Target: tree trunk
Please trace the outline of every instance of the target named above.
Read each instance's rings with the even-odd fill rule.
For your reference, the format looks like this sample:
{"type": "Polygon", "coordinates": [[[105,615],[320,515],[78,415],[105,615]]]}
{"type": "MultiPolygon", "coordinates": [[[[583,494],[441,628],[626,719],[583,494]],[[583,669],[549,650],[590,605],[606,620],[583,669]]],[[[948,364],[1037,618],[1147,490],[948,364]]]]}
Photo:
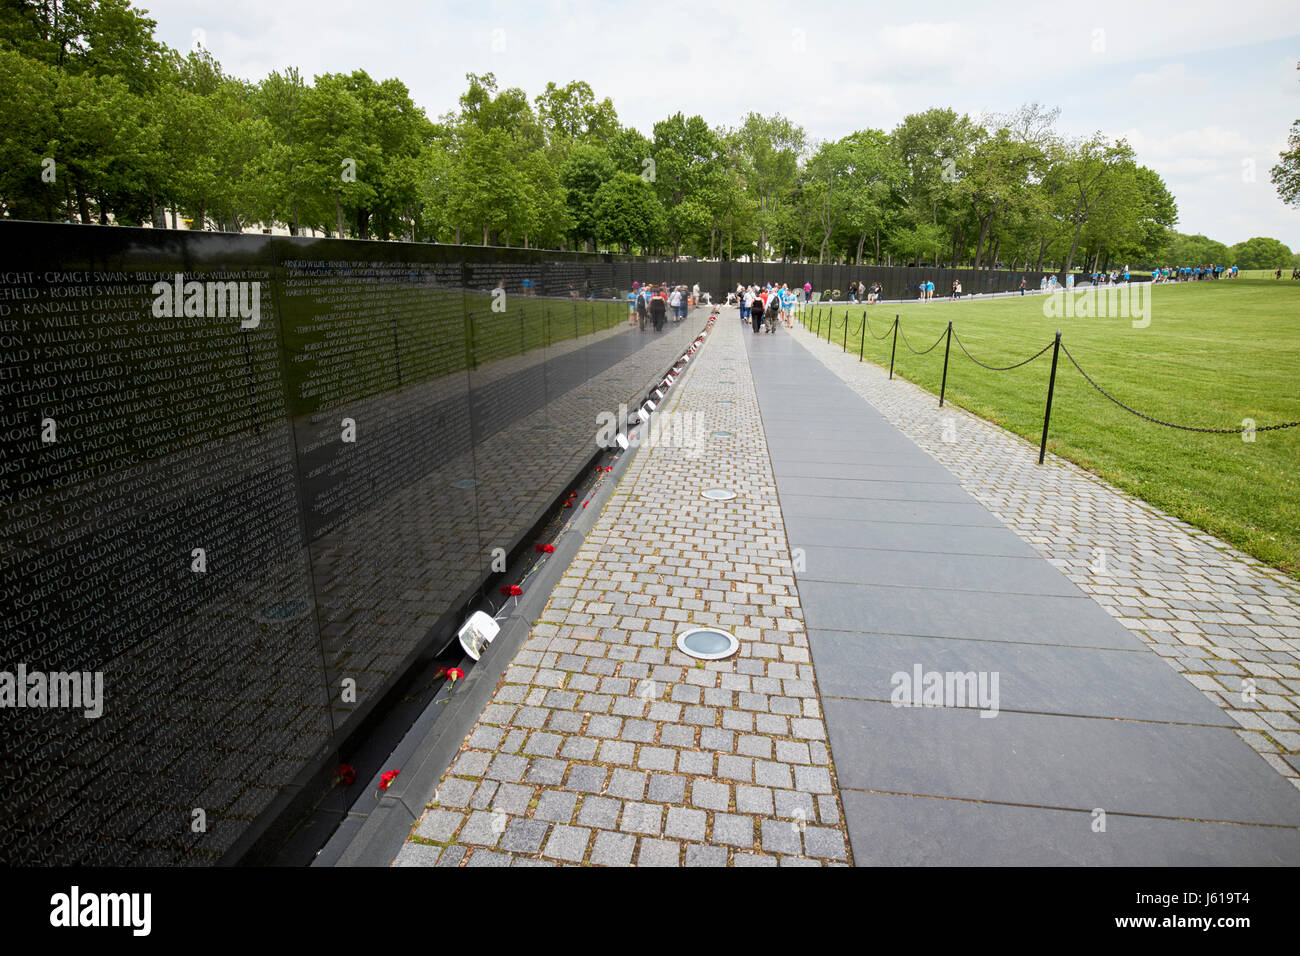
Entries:
{"type": "Polygon", "coordinates": [[[300,228],[299,223],[298,201],[295,199],[292,205],[292,220],[290,224],[290,234],[293,236],[298,236],[300,228]]]}
{"type": "Polygon", "coordinates": [[[343,238],[343,217],[341,205],[341,197],[337,189],[334,196],[335,202],[337,234],[339,238],[343,238]]]}
{"type": "Polygon", "coordinates": [[[993,250],[989,258],[989,268],[997,268],[998,256],[1000,248],[1000,238],[997,238],[994,243],[993,250]]]}
{"type": "Polygon", "coordinates": [[[90,224],[91,220],[87,196],[83,186],[78,182],[75,188],[79,214],[82,224],[90,224]]]}
{"type": "Polygon", "coordinates": [[[359,239],[365,239],[369,238],[369,229],[370,211],[358,205],[356,213],[357,223],[357,231],[359,239]]]}
{"type": "Polygon", "coordinates": [[[1074,257],[1076,253],[1083,224],[1081,221],[1077,223],[1076,230],[1065,265],[1065,271],[1068,272],[1072,267],[1074,257]]]}
{"type": "Polygon", "coordinates": [[[991,223],[991,216],[981,219],[974,264],[974,268],[978,270],[981,266],[985,243],[988,235],[989,227],[991,223]]]}
{"type": "Polygon", "coordinates": [[[204,231],[206,224],[206,196],[200,200],[198,212],[195,221],[198,231],[204,231]]]}

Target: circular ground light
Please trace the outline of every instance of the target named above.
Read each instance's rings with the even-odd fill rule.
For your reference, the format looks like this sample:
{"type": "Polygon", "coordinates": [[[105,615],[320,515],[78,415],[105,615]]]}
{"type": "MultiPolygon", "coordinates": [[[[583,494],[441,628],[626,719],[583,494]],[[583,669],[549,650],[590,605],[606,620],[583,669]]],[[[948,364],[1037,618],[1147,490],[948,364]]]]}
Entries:
{"type": "Polygon", "coordinates": [[[679,650],[691,657],[702,660],[719,660],[732,656],[738,650],[739,644],[738,639],[730,633],[710,628],[700,628],[686,631],[678,635],[676,643],[679,650]]]}
{"type": "Polygon", "coordinates": [[[476,478],[468,477],[449,482],[451,487],[466,489],[475,487],[479,483],[476,478]]]}
{"type": "Polygon", "coordinates": [[[722,501],[736,499],[736,493],[730,489],[718,487],[705,489],[702,493],[703,497],[713,500],[717,500],[722,501]]]}
{"type": "Polygon", "coordinates": [[[734,437],[734,432],[723,430],[716,430],[712,432],[712,437],[727,438],[734,437]]]}

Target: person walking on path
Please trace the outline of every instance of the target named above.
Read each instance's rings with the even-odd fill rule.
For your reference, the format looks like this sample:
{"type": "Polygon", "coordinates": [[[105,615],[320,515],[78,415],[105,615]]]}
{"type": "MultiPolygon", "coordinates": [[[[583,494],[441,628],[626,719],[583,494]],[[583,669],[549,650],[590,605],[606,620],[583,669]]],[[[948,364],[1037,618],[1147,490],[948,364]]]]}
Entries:
{"type": "Polygon", "coordinates": [[[655,332],[662,332],[665,322],[666,308],[667,304],[662,291],[656,287],[650,301],[650,313],[655,332]]]}
{"type": "Polygon", "coordinates": [[[639,291],[636,300],[636,311],[640,330],[645,331],[649,315],[650,291],[648,286],[642,286],[639,291]]]}
{"type": "Polygon", "coordinates": [[[765,331],[768,333],[774,333],[780,320],[781,310],[781,294],[779,289],[773,289],[769,294],[766,306],[766,322],[767,326],[765,331]]]}

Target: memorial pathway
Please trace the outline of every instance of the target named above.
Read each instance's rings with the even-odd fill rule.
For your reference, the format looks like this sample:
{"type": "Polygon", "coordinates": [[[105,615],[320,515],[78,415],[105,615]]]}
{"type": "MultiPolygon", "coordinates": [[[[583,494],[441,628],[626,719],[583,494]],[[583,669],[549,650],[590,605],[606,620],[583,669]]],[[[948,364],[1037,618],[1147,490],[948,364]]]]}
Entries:
{"type": "MultiPolygon", "coordinates": [[[[1081,587],[1072,562],[1098,540],[1078,528],[1107,527],[1135,552],[1171,531],[1144,505],[1144,530],[1105,514],[1107,485],[1080,494],[1072,466],[1057,461],[1035,471],[1027,444],[954,409],[926,411],[935,399],[797,331],[755,337],[727,309],[660,412],[683,418],[692,441],[641,448],[396,860],[395,865],[1292,864],[1300,863],[1300,789],[1289,774],[1297,747],[1282,725],[1300,709],[1286,655],[1296,650],[1294,590],[1266,575],[1242,625],[1167,598],[1172,631],[1188,661],[1232,660],[1257,677],[1270,732],[1246,730],[1224,683],[1203,693],[1161,658],[1181,659],[1131,626],[1131,595],[1081,587]],[[691,625],[717,625],[737,634],[741,652],[725,662],[696,663],[674,649],[673,636],[691,625]],[[1213,646],[1248,639],[1216,630],[1252,626],[1275,629],[1233,657],[1215,657],[1213,646]],[[718,485],[737,492],[732,501],[705,501],[699,491],[718,485]],[[955,416],[960,444],[941,440],[955,416]]],[[[1203,586],[1226,592],[1243,577],[1213,573],[1203,586]]],[[[1200,556],[1201,540],[1179,528],[1200,556]]]]}
{"type": "Polygon", "coordinates": [[[668,439],[639,449],[611,500],[562,580],[396,860],[397,865],[814,865],[847,863],[849,851],[779,509],[756,400],[737,325],[717,328],[670,393],[657,419],[668,439]],[[674,648],[674,637],[692,624],[724,626],[741,640],[738,656],[719,662],[695,661],[674,648]],[[736,491],[733,501],[710,501],[700,493],[715,485],[736,491]]]}
{"type": "MultiPolygon", "coordinates": [[[[1282,774],[1287,760],[1265,761],[1247,745],[1224,683],[1207,697],[1154,652],[1170,643],[1150,644],[1120,622],[1146,575],[1131,569],[1118,594],[1086,593],[1061,571],[1102,545],[1123,562],[1146,552],[1166,573],[1180,549],[1160,550],[1150,539],[1174,536],[1151,508],[1136,523],[1133,501],[1058,459],[1039,469],[1029,445],[961,411],[937,408],[936,398],[797,331],[746,339],[761,407],[856,861],[860,864],[1245,864],[1300,863],[1300,788],[1282,774]],[[900,675],[973,675],[997,686],[996,710],[966,700],[965,706],[899,707],[900,675]],[[1089,532],[1101,525],[1110,536],[1103,541],[1089,532]]],[[[1267,617],[1280,649],[1255,672],[1282,724],[1298,710],[1295,681],[1278,675],[1295,646],[1293,590],[1270,578],[1233,613],[1267,617]]],[[[1215,608],[1181,610],[1154,620],[1185,619],[1178,631],[1215,629],[1215,608]]],[[[1231,578],[1215,575],[1219,601],[1232,602],[1231,578]]],[[[1298,746],[1293,733],[1273,728],[1272,742],[1298,746]]],[[[1201,551],[1185,530],[1177,530],[1189,550],[1201,551]]]]}

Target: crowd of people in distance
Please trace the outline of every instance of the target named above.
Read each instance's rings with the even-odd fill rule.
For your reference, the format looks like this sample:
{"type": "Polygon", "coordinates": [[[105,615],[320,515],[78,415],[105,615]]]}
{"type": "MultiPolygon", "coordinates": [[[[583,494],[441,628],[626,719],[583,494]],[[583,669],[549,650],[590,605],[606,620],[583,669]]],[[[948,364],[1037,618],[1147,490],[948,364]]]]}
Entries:
{"type": "Polygon", "coordinates": [[[883,286],[878,282],[873,282],[869,287],[865,282],[861,283],[854,281],[849,284],[849,298],[852,303],[862,302],[869,303],[875,303],[883,300],[883,286]]]}
{"type": "MultiPolygon", "coordinates": [[[[770,283],[763,286],[738,284],[735,291],[728,293],[727,304],[738,306],[740,321],[749,323],[754,333],[774,333],[780,324],[784,323],[787,328],[792,326],[794,312],[798,304],[798,295],[784,283],[778,287],[770,283]]],[[[811,299],[811,284],[805,284],[805,302],[811,299]]]]}
{"type": "Polygon", "coordinates": [[[1238,266],[1227,267],[1212,264],[1207,266],[1157,268],[1152,271],[1152,282],[1157,283],[1182,282],[1190,281],[1213,280],[1224,278],[1237,278],[1239,274],[1238,266]]]}
{"type": "MultiPolygon", "coordinates": [[[[627,295],[631,319],[643,332],[650,325],[657,333],[664,328],[670,316],[674,324],[686,319],[690,306],[701,303],[701,292],[698,282],[694,286],[648,283],[644,284],[634,280],[633,287],[627,295]]],[[[706,293],[703,300],[709,300],[706,293]]]]}

